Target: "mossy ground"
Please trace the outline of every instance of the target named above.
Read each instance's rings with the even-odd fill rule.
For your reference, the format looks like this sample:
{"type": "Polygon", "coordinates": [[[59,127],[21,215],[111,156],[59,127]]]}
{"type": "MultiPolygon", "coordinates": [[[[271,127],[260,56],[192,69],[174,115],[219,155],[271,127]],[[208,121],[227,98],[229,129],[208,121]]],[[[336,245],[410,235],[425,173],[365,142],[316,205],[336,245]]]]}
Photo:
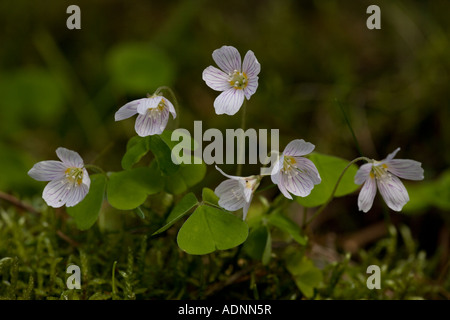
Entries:
{"type": "Polygon", "coordinates": [[[322,272],[322,279],[312,298],[319,299],[448,299],[450,286],[447,266],[441,266],[442,251],[437,250],[434,256],[427,256],[425,251],[419,250],[407,227],[389,225],[389,234],[379,240],[368,250],[361,250],[353,255],[331,250],[311,241],[306,249],[292,242],[274,241],[271,261],[265,265],[248,257],[239,247],[232,250],[216,252],[205,256],[192,256],[181,251],[176,244],[176,227],[157,237],[151,237],[146,224],[142,224],[140,218],[132,216],[122,219],[123,229],[104,225],[100,222],[87,231],[79,231],[72,220],[64,211],[45,208],[40,213],[31,213],[10,205],[4,205],[0,215],[0,299],[235,299],[294,299],[305,298],[286,268],[286,256],[293,251],[304,252],[322,272]],[[381,269],[381,290],[369,290],[366,285],[367,277],[366,270],[369,265],[378,265],[381,269]],[[70,275],[65,271],[70,264],[77,264],[81,270],[81,290],[69,290],[65,282],[70,275]]]}

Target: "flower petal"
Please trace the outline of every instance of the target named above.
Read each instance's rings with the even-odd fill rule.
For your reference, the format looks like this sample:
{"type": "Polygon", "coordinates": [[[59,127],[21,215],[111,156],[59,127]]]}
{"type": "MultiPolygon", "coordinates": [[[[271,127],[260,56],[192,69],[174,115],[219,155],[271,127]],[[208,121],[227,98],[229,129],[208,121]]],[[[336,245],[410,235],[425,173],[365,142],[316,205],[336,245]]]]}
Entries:
{"type": "Polygon", "coordinates": [[[377,187],[376,182],[374,177],[372,177],[368,176],[359,194],[358,199],[358,207],[360,211],[367,212],[371,209],[376,193],[377,187]]]}
{"type": "Polygon", "coordinates": [[[279,184],[281,177],[281,173],[279,170],[278,172],[272,171],[271,178],[271,179],[274,184],[279,184]]]}
{"type": "Polygon", "coordinates": [[[90,186],[91,181],[87,170],[84,167],[83,171],[83,175],[82,184],[86,185],[89,190],[90,186]]]}
{"type": "Polygon", "coordinates": [[[254,54],[253,51],[249,50],[246,54],[244,58],[242,69],[242,71],[246,74],[249,79],[257,76],[260,72],[261,66],[254,54]]]}
{"type": "Polygon", "coordinates": [[[237,113],[242,105],[244,100],[244,94],[243,90],[235,89],[236,88],[231,88],[221,93],[214,101],[214,106],[215,110],[218,115],[222,114],[233,115],[237,113]]]}
{"type": "Polygon", "coordinates": [[[310,153],[314,150],[315,146],[312,143],[306,142],[302,139],[297,139],[292,141],[286,146],[286,147],[283,152],[284,155],[297,157],[298,156],[302,156],[306,155],[310,153]]]}
{"type": "Polygon", "coordinates": [[[393,175],[387,175],[377,180],[377,185],[380,192],[382,196],[388,207],[395,211],[400,211],[403,207],[409,200],[409,196],[406,189],[400,179],[393,175]]]}
{"type": "Polygon", "coordinates": [[[279,177],[279,181],[280,181],[277,185],[282,194],[287,198],[291,200],[293,199],[291,195],[286,188],[285,184],[281,183],[283,175],[280,172],[279,177]]]}
{"type": "Polygon", "coordinates": [[[223,175],[228,178],[236,180],[241,180],[245,178],[243,178],[238,176],[234,176],[230,175],[227,174],[223,171],[216,165],[215,164],[215,168],[223,175]]]}
{"type": "Polygon", "coordinates": [[[243,89],[245,95],[248,101],[251,97],[256,91],[258,87],[258,79],[260,79],[256,76],[257,77],[248,78],[248,82],[247,86],[243,89]]]}
{"type": "Polygon", "coordinates": [[[241,208],[243,208],[246,202],[243,192],[243,187],[240,181],[232,179],[227,179],[219,184],[214,191],[219,198],[218,205],[230,211],[235,211],[241,208]]]}
{"type": "Polygon", "coordinates": [[[43,198],[48,205],[52,207],[57,208],[62,207],[67,201],[71,195],[72,185],[65,177],[61,179],[53,180],[47,184],[43,191],[43,198]]]}
{"type": "Polygon", "coordinates": [[[219,67],[221,69],[227,73],[232,73],[236,70],[241,71],[241,57],[237,49],[231,46],[222,46],[221,48],[214,50],[212,56],[214,60],[219,67]]]}
{"type": "Polygon", "coordinates": [[[253,196],[254,195],[252,195],[248,202],[246,202],[243,208],[243,220],[245,220],[246,219],[249,208],[250,207],[253,196]]]}
{"type": "Polygon", "coordinates": [[[223,175],[226,177],[230,178],[230,179],[238,181],[242,190],[243,195],[245,199],[245,201],[250,201],[251,198],[253,193],[253,187],[256,181],[256,179],[250,176],[251,177],[245,177],[235,176],[229,175],[225,173],[216,165],[216,169],[223,175]]]}
{"type": "Polygon", "coordinates": [[[176,112],[175,108],[171,102],[166,98],[163,99],[165,107],[167,107],[169,111],[172,115],[173,118],[175,119],[177,115],[176,116],[176,112]]]}
{"type": "Polygon", "coordinates": [[[42,161],[37,163],[29,170],[28,175],[34,179],[40,181],[49,181],[62,178],[64,177],[67,166],[60,161],[48,160],[50,161],[42,161]]]}
{"type": "Polygon", "coordinates": [[[123,120],[129,118],[133,116],[137,113],[137,106],[141,103],[143,99],[138,99],[140,100],[135,100],[128,103],[121,107],[115,114],[115,121],[118,121],[123,120]]]}
{"type": "Polygon", "coordinates": [[[83,184],[72,186],[72,187],[66,201],[66,207],[72,207],[76,205],[82,201],[85,197],[89,191],[89,187],[86,185],[82,183],[83,184]]]}
{"type": "Polygon", "coordinates": [[[365,163],[367,164],[363,164],[358,170],[354,178],[354,182],[359,185],[363,184],[368,178],[373,165],[372,163],[365,163]]]}
{"type": "Polygon", "coordinates": [[[401,178],[411,180],[424,180],[424,171],[422,167],[420,162],[412,160],[406,159],[393,159],[383,162],[387,166],[387,170],[393,174],[401,178]]]}
{"type": "Polygon", "coordinates": [[[289,174],[283,173],[281,175],[281,180],[279,184],[285,187],[287,191],[297,196],[304,197],[308,196],[314,187],[314,182],[310,179],[308,175],[301,173],[292,168],[289,174]]]}
{"type": "Polygon", "coordinates": [[[140,104],[139,104],[137,108],[137,112],[142,115],[145,115],[149,109],[153,109],[157,108],[159,104],[163,98],[163,96],[152,96],[152,97],[140,99],[142,100],[140,104]]]}
{"type": "Polygon", "coordinates": [[[392,153],[391,153],[387,156],[385,160],[389,160],[393,159],[400,150],[400,148],[395,149],[392,153]]]}
{"type": "Polygon", "coordinates": [[[169,111],[167,107],[162,110],[147,110],[147,113],[145,115],[139,114],[136,120],[135,126],[135,130],[138,135],[142,137],[148,136],[150,135],[161,134],[164,130],[167,124],[169,116],[169,111]]]}
{"type": "Polygon", "coordinates": [[[284,157],[284,155],[281,155],[278,161],[277,160],[273,166],[271,174],[271,179],[274,184],[279,184],[281,176],[281,172],[280,172],[283,167],[284,157]]]}
{"type": "MultiPolygon", "coordinates": [[[[247,202],[251,201],[251,200],[253,193],[253,189],[248,187],[247,186],[247,182],[250,180],[244,180],[244,186],[243,193],[245,201],[247,202]]],[[[252,182],[248,182],[251,184],[252,184],[252,182]]]]}
{"type": "Polygon", "coordinates": [[[301,170],[304,174],[306,174],[313,183],[314,185],[322,183],[321,182],[321,178],[319,173],[314,163],[310,160],[306,158],[302,157],[294,157],[295,161],[296,159],[296,163],[294,166],[301,170]]]}
{"type": "Polygon", "coordinates": [[[218,91],[224,91],[232,87],[229,81],[229,75],[216,67],[210,66],[203,71],[202,78],[211,89],[218,91]]]}
{"type": "Polygon", "coordinates": [[[57,148],[56,153],[59,159],[67,166],[80,168],[84,166],[84,164],[83,160],[80,155],[76,152],[62,147],[58,147],[60,148],[57,148]]]}

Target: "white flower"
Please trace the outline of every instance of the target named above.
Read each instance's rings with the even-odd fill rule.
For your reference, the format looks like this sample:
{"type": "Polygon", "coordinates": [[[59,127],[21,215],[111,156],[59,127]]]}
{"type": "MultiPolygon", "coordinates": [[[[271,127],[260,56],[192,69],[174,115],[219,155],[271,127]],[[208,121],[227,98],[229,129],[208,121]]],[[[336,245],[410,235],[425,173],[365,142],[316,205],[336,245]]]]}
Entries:
{"type": "Polygon", "coordinates": [[[142,137],[158,134],[161,134],[164,130],[167,124],[170,112],[175,119],[176,117],[176,112],[172,103],[165,97],[158,95],[153,95],[148,97],[132,101],[121,107],[115,114],[115,121],[118,121],[126,119],[138,114],[135,124],[135,129],[137,134],[142,137]]]}
{"type": "Polygon", "coordinates": [[[48,205],[55,208],[65,205],[68,207],[74,206],[83,200],[89,190],[90,184],[90,179],[87,171],[84,167],[83,160],[78,153],[65,148],[59,147],[56,151],[57,156],[62,161],[43,161],[36,163],[28,173],[33,179],[40,181],[50,181],[44,189],[43,194],[43,198],[48,205]]]}
{"type": "Polygon", "coordinates": [[[216,168],[220,173],[229,178],[219,184],[214,191],[219,198],[218,204],[223,208],[230,211],[235,211],[243,207],[243,220],[245,220],[255,191],[259,185],[260,181],[260,176],[241,177],[228,175],[216,166],[216,168]]]}
{"type": "Polygon", "coordinates": [[[358,204],[359,210],[365,212],[369,211],[372,206],[376,193],[377,187],[388,207],[395,211],[400,211],[409,200],[409,196],[405,187],[399,178],[411,180],[422,180],[424,171],[421,166],[421,163],[413,160],[405,159],[393,159],[400,149],[398,148],[386,157],[383,161],[375,161],[362,165],[357,172],[354,179],[355,183],[359,185],[364,184],[360,192],[358,199],[358,204]]]}
{"type": "Polygon", "coordinates": [[[315,146],[312,144],[301,139],[297,139],[290,142],[284,150],[280,158],[274,166],[272,170],[271,177],[273,183],[277,184],[280,190],[287,199],[292,199],[291,193],[297,196],[304,197],[308,196],[315,185],[321,183],[321,179],[317,169],[312,161],[301,156],[309,154],[314,150],[315,146]]]}
{"type": "Polygon", "coordinates": [[[211,89],[223,92],[214,100],[214,107],[217,114],[224,114],[233,115],[238,112],[245,98],[249,99],[256,92],[258,85],[258,75],[260,71],[260,65],[254,54],[251,50],[247,52],[244,58],[243,64],[241,66],[241,57],[237,49],[231,46],[223,46],[219,49],[214,50],[212,55],[214,60],[221,70],[212,66],[207,67],[203,72],[202,78],[211,89]]]}

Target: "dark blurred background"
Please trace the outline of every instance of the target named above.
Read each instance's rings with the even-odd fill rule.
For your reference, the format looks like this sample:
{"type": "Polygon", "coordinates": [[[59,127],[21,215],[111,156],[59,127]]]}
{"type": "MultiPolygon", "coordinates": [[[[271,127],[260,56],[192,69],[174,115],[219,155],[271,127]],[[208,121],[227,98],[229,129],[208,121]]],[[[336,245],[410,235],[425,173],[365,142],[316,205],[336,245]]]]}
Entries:
{"type": "MultiPolygon", "coordinates": [[[[450,161],[449,92],[450,54],[448,1],[296,1],[292,0],[212,1],[63,1],[41,2],[20,0],[12,1],[1,0],[0,8],[0,190],[24,198],[42,193],[43,184],[34,181],[25,174],[36,161],[56,159],[55,150],[60,146],[78,151],[87,163],[94,163],[110,171],[118,170],[127,140],[134,135],[134,118],[114,123],[114,113],[126,102],[143,97],[164,84],[174,89],[180,105],[180,126],[193,132],[193,120],[203,120],[203,128],[237,128],[240,124],[240,113],[233,117],[216,115],[212,106],[217,93],[206,86],[201,77],[204,68],[215,64],[211,56],[213,50],[225,45],[235,46],[243,57],[247,50],[253,50],[261,65],[258,90],[247,105],[247,127],[280,129],[281,149],[292,139],[302,138],[315,144],[317,151],[351,160],[360,154],[336,99],[340,101],[352,126],[362,153],[367,157],[381,160],[396,148],[402,147],[397,157],[421,161],[425,170],[425,184],[437,188],[433,181],[440,181],[442,207],[422,201],[409,211],[416,214],[392,216],[411,225],[425,247],[431,251],[448,238],[448,207],[450,182],[441,179],[450,161]],[[370,30],[366,27],[367,7],[376,3],[381,9],[381,30],[370,30]],[[81,30],[68,30],[66,8],[74,3],[81,8],[81,30]]],[[[337,201],[318,222],[318,227],[342,233],[354,231],[383,217],[383,206],[378,194],[373,210],[366,215],[357,212],[357,193],[337,201]]],[[[212,166],[202,186],[215,187],[221,178],[212,166]]],[[[424,190],[411,188],[420,196],[424,190]]],[[[244,166],[244,174],[253,174],[244,166]]]]}

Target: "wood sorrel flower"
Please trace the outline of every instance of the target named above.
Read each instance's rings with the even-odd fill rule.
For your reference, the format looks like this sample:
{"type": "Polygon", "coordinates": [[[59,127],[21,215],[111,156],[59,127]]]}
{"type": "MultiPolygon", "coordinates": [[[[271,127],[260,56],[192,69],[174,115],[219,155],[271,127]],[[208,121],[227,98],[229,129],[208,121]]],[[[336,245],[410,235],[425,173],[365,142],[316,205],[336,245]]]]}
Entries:
{"type": "Polygon", "coordinates": [[[372,162],[362,165],[357,172],[354,179],[355,183],[359,185],[364,184],[360,192],[358,199],[358,204],[359,210],[365,212],[369,211],[372,206],[376,193],[377,187],[388,207],[395,211],[400,211],[409,200],[409,196],[405,187],[399,178],[411,180],[422,180],[424,171],[421,166],[421,163],[413,160],[405,159],[393,159],[400,149],[398,148],[386,157],[386,159],[379,161],[372,160],[372,162]]]}
{"type": "Polygon", "coordinates": [[[132,101],[121,107],[115,114],[115,121],[118,121],[126,119],[138,114],[135,124],[135,130],[138,135],[142,137],[158,134],[161,134],[164,130],[167,124],[170,112],[175,119],[176,117],[176,112],[172,103],[166,98],[160,95],[154,95],[156,94],[144,98],[132,101]]]}
{"type": "Polygon", "coordinates": [[[258,85],[258,75],[261,67],[253,52],[250,50],[246,53],[242,66],[241,63],[241,57],[237,49],[231,46],[223,46],[215,50],[212,55],[214,60],[221,70],[212,66],[207,67],[203,72],[202,78],[211,89],[223,92],[214,100],[214,107],[217,114],[224,114],[233,115],[238,112],[242,105],[245,98],[249,99],[256,92],[258,85]]]}
{"type": "Polygon", "coordinates": [[[83,200],[89,190],[90,184],[90,179],[87,171],[84,167],[83,160],[78,153],[65,148],[59,147],[56,151],[57,156],[62,161],[42,161],[37,163],[29,170],[28,174],[34,179],[40,181],[50,181],[43,190],[43,198],[48,205],[55,208],[65,205],[68,207],[74,206],[83,200]]]}
{"type": "Polygon", "coordinates": [[[315,185],[321,183],[321,178],[316,167],[312,161],[301,156],[309,154],[314,150],[315,146],[312,144],[301,139],[297,139],[292,141],[287,145],[279,159],[272,169],[271,178],[273,183],[277,184],[280,190],[287,199],[292,199],[291,193],[297,196],[304,197],[308,196],[315,185]]]}
{"type": "Polygon", "coordinates": [[[255,191],[259,185],[262,176],[255,176],[243,177],[227,175],[220,169],[216,165],[216,169],[223,175],[229,178],[218,185],[214,192],[219,198],[218,204],[223,208],[230,211],[235,211],[243,207],[243,220],[245,220],[255,191]]]}

